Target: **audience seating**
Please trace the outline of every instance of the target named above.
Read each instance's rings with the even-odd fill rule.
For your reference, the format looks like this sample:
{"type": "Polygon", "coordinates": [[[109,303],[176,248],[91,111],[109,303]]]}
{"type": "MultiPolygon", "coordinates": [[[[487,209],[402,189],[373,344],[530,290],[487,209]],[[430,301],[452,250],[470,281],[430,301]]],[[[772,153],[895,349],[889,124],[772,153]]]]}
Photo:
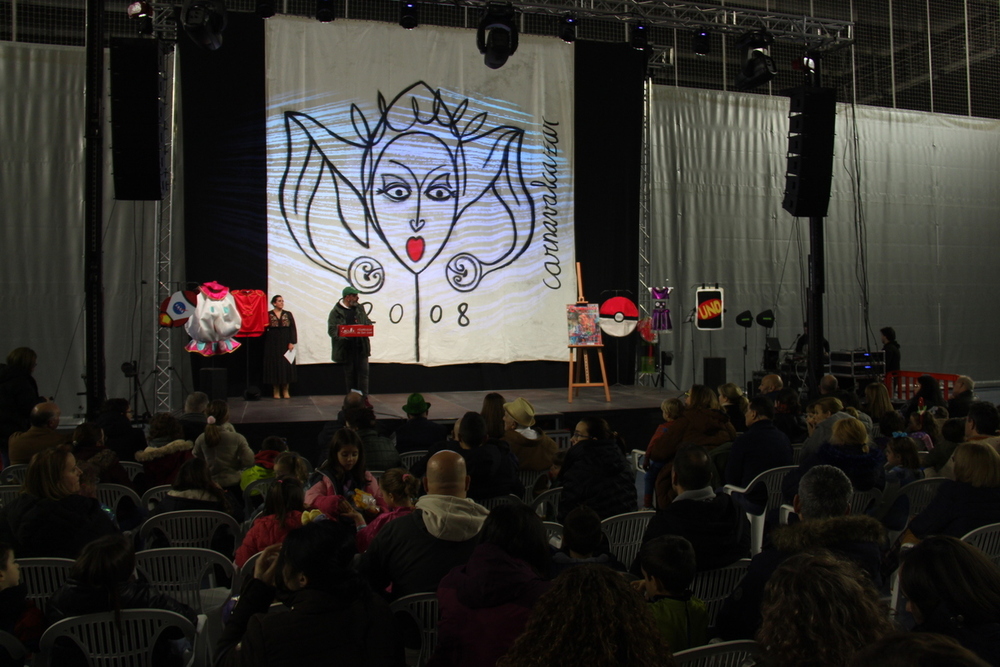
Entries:
{"type": "Polygon", "coordinates": [[[868,510],[879,505],[882,496],[881,491],[877,488],[873,488],[866,491],[862,491],[854,490],[850,498],[849,502],[851,509],[851,513],[856,515],[861,514],[867,514],[868,510]]]}
{"type": "Polygon", "coordinates": [[[0,507],[2,507],[16,498],[20,494],[21,486],[19,485],[0,485],[0,507]]]}
{"type": "Polygon", "coordinates": [[[253,509],[263,504],[267,493],[271,485],[275,483],[277,477],[270,477],[253,481],[244,488],[243,493],[243,503],[245,512],[249,515],[253,509]]]}
{"type": "Polygon", "coordinates": [[[139,474],[144,472],[144,465],[136,462],[122,461],[121,464],[128,474],[130,481],[134,481],[139,474]]]}
{"type": "Polygon", "coordinates": [[[16,464],[5,467],[0,473],[0,484],[9,485],[19,485],[23,483],[28,467],[26,464],[16,464]]]}
{"type": "Polygon", "coordinates": [[[640,449],[634,449],[630,451],[629,459],[633,468],[636,473],[644,473],[643,467],[645,454],[645,451],[640,449]]]}
{"type": "MultiPolygon", "coordinates": [[[[4,631],[0,631],[0,651],[5,651],[14,664],[22,664],[28,653],[27,649],[16,636],[4,631]]],[[[2,654],[0,654],[0,660],[2,660],[2,654]]]]}
{"type": "Polygon", "coordinates": [[[38,558],[18,558],[16,562],[20,565],[21,579],[27,590],[27,599],[35,604],[39,609],[44,611],[46,602],[65,582],[69,578],[69,573],[75,562],[73,559],[40,557],[38,558]]]}
{"type": "Polygon", "coordinates": [[[521,503],[522,501],[519,496],[512,494],[506,494],[508,495],[498,496],[491,498],[489,498],[476,502],[480,505],[488,509],[492,509],[501,504],[510,503],[521,503]]]}
{"type": "Polygon", "coordinates": [[[416,667],[423,667],[433,653],[437,642],[437,630],[440,617],[439,607],[436,592],[412,594],[402,597],[391,603],[391,609],[394,615],[401,614],[409,615],[416,623],[420,631],[421,641],[416,667]]]}
{"type": "Polygon", "coordinates": [[[909,516],[912,517],[924,511],[936,494],[940,486],[948,480],[942,477],[917,480],[909,483],[899,488],[898,495],[904,495],[909,498],[909,516]]]}
{"type": "Polygon", "coordinates": [[[534,487],[539,479],[548,474],[548,470],[538,471],[534,471],[518,470],[518,478],[523,485],[525,490],[521,498],[525,504],[530,504],[534,497],[534,487]]]}
{"type": "Polygon", "coordinates": [[[385,471],[383,470],[368,470],[367,472],[371,474],[377,485],[385,471]]]}
{"type": "Polygon", "coordinates": [[[190,510],[182,511],[166,512],[152,516],[144,522],[140,528],[140,536],[144,543],[148,543],[155,529],[161,532],[167,537],[170,547],[181,547],[210,549],[213,536],[221,528],[228,528],[235,538],[237,547],[242,535],[241,528],[234,518],[225,513],[211,510],[190,510]]]}
{"type": "Polygon", "coordinates": [[[194,625],[183,616],[174,612],[154,609],[135,609],[120,611],[120,626],[116,621],[116,613],[110,612],[71,617],[55,623],[46,630],[40,639],[40,651],[34,663],[35,667],[46,667],[53,665],[52,654],[56,640],[65,637],[75,643],[89,659],[93,667],[117,667],[121,665],[147,666],[153,664],[153,650],[161,634],[168,628],[179,628],[194,647],[185,663],[185,667],[193,666],[200,653],[199,644],[194,625]]]}
{"type": "Polygon", "coordinates": [[[571,444],[572,432],[564,429],[557,429],[555,430],[543,430],[543,434],[547,436],[557,444],[559,450],[565,450],[569,448],[571,444]]]}
{"type": "Polygon", "coordinates": [[[745,558],[727,566],[713,570],[696,573],[691,589],[695,596],[704,601],[708,610],[709,627],[714,626],[718,614],[722,607],[725,600],[743,578],[751,562],[750,558],[745,558]]]}
{"type": "Polygon", "coordinates": [[[756,642],[748,640],[738,640],[706,645],[675,653],[673,657],[676,667],[740,667],[759,655],[760,647],[756,642]]]}
{"type": "Polygon", "coordinates": [[[150,509],[150,503],[154,501],[158,502],[163,499],[172,488],[170,485],[159,485],[151,488],[144,492],[141,498],[141,502],[144,509],[150,509]]]}
{"type": "Polygon", "coordinates": [[[625,566],[629,567],[637,555],[641,544],[642,537],[650,520],[655,516],[655,512],[646,510],[621,514],[602,520],[601,524],[603,533],[607,536],[612,554],[625,566]]]}
{"type": "Polygon", "coordinates": [[[412,466],[427,455],[427,450],[419,450],[417,451],[412,451],[400,454],[402,465],[408,470],[412,469],[412,466]]]}
{"type": "Polygon", "coordinates": [[[105,483],[97,485],[97,498],[100,503],[110,508],[112,511],[117,513],[118,505],[122,499],[127,498],[131,500],[137,508],[142,506],[142,501],[139,495],[132,489],[126,486],[118,484],[105,483]]]}
{"type": "Polygon", "coordinates": [[[757,515],[747,512],[748,517],[751,523],[751,555],[755,555],[761,551],[763,539],[764,527],[768,513],[782,505],[782,482],[788,473],[798,468],[798,466],[793,465],[779,467],[765,471],[756,476],[745,489],[728,484],[723,487],[724,491],[729,494],[737,493],[744,494],[762,484],[766,487],[768,495],[767,505],[763,514],[757,515]]]}
{"type": "Polygon", "coordinates": [[[231,597],[238,597],[241,593],[243,587],[246,581],[253,577],[255,564],[263,552],[258,552],[247,559],[243,566],[235,570],[231,592],[231,597]]]}
{"type": "Polygon", "coordinates": [[[793,454],[792,462],[797,466],[801,463],[801,458],[802,450],[804,443],[796,443],[791,445],[793,454]]]}
{"type": "Polygon", "coordinates": [[[556,487],[537,495],[530,505],[543,520],[555,521],[558,515],[559,507],[559,501],[561,497],[562,487],[556,487]]]}
{"type": "Polygon", "coordinates": [[[556,548],[560,548],[561,546],[563,530],[563,525],[553,521],[543,521],[543,526],[550,545],[556,548]]]}
{"type": "Polygon", "coordinates": [[[981,527],[969,532],[960,539],[978,548],[986,554],[995,564],[1000,565],[1000,523],[995,523],[981,527]]]}
{"type": "Polygon", "coordinates": [[[216,589],[216,568],[220,569],[230,582],[236,573],[234,563],[215,551],[201,548],[162,548],[136,552],[136,568],[153,589],[188,605],[198,613],[202,613],[211,608],[221,606],[228,595],[228,588],[221,594],[210,595],[208,589],[216,589]]]}

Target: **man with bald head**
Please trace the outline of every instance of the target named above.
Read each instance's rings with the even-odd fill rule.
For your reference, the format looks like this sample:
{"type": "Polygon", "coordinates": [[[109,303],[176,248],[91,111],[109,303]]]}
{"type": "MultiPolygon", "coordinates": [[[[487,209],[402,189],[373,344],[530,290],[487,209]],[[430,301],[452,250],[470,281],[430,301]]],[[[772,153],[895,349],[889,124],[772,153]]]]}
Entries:
{"type": "Polygon", "coordinates": [[[361,558],[358,567],[360,573],[367,578],[374,590],[383,591],[391,583],[393,599],[414,593],[436,591],[440,581],[451,569],[468,561],[488,511],[466,496],[470,482],[463,457],[457,452],[444,450],[429,458],[423,483],[426,494],[417,501],[415,510],[409,514],[385,524],[361,558]]]}
{"type": "Polygon", "coordinates": [[[783,381],[779,374],[770,374],[763,377],[758,388],[759,394],[768,398],[774,402],[778,394],[783,388],[783,381]]]}
{"type": "Polygon", "coordinates": [[[52,402],[45,402],[35,405],[29,417],[30,428],[26,431],[15,433],[7,440],[11,465],[28,464],[35,453],[56,445],[65,444],[68,440],[68,436],[59,434],[55,430],[59,427],[61,413],[58,405],[52,402]]]}

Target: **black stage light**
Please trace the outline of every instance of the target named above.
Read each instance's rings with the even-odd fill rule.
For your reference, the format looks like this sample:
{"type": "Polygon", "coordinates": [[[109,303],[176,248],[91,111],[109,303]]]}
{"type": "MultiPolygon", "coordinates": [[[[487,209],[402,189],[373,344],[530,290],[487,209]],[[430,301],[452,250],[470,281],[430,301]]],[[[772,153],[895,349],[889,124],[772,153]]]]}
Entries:
{"type": "Polygon", "coordinates": [[[400,3],[400,12],[399,25],[406,29],[415,29],[419,24],[419,12],[418,3],[414,0],[402,0],[400,3]]]}
{"type": "Polygon", "coordinates": [[[123,362],[121,365],[121,370],[126,378],[136,377],[138,374],[136,362],[132,361],[133,362],[123,362]]]}
{"type": "Polygon", "coordinates": [[[571,13],[568,13],[563,15],[560,19],[558,30],[558,36],[564,41],[568,43],[573,43],[576,39],[577,23],[577,19],[575,15],[571,13]]]}
{"type": "Polygon", "coordinates": [[[742,327],[746,328],[750,328],[753,323],[753,316],[750,310],[746,310],[735,316],[735,320],[736,324],[742,327]]]}
{"type": "Polygon", "coordinates": [[[757,324],[767,329],[769,329],[773,327],[775,323],[775,318],[773,310],[768,309],[758,314],[756,318],[757,324]]]}
{"type": "Polygon", "coordinates": [[[497,69],[503,66],[509,57],[516,51],[518,44],[518,30],[516,24],[516,14],[512,4],[491,4],[487,5],[485,12],[477,31],[477,45],[487,67],[497,69]]]}
{"type": "Polygon", "coordinates": [[[315,13],[315,17],[318,21],[326,23],[335,20],[335,15],[334,11],[333,0],[316,0],[315,13]]]}
{"type": "Polygon", "coordinates": [[[645,23],[637,22],[630,25],[630,43],[633,48],[637,50],[646,50],[649,48],[648,35],[648,27],[645,23]]]}
{"type": "Polygon", "coordinates": [[[769,49],[774,40],[772,35],[765,31],[752,31],[742,35],[735,46],[744,53],[745,62],[735,78],[735,87],[740,90],[745,90],[757,87],[771,81],[777,72],[773,59],[769,56],[769,49]]]}
{"type": "Polygon", "coordinates": [[[139,36],[152,36],[154,32],[153,25],[153,18],[154,12],[152,6],[144,0],[131,3],[127,8],[127,14],[130,19],[135,21],[138,29],[139,36]]]}
{"type": "Polygon", "coordinates": [[[216,50],[221,47],[223,39],[222,33],[225,29],[227,22],[227,14],[225,5],[222,0],[186,0],[182,8],[181,17],[181,23],[184,30],[194,42],[209,50],[216,50]]]}
{"type": "Polygon", "coordinates": [[[709,56],[711,45],[711,35],[707,30],[699,29],[692,34],[692,49],[695,54],[701,56],[709,56]]]}
{"type": "Polygon", "coordinates": [[[262,19],[272,18],[276,13],[273,0],[257,0],[255,10],[257,16],[262,19]]]}

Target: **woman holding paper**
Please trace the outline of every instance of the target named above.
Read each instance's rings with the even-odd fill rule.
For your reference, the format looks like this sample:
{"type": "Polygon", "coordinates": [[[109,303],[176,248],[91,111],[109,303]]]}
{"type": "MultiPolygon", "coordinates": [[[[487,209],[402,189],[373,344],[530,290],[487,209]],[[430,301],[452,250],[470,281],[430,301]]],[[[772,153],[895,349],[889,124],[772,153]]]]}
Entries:
{"type": "Polygon", "coordinates": [[[269,313],[269,319],[266,332],[264,353],[263,382],[273,385],[273,398],[290,398],[289,383],[296,381],[296,369],[294,363],[294,350],[297,339],[296,325],[292,313],[284,309],[284,301],[282,295],[275,295],[271,301],[273,308],[269,313]]]}

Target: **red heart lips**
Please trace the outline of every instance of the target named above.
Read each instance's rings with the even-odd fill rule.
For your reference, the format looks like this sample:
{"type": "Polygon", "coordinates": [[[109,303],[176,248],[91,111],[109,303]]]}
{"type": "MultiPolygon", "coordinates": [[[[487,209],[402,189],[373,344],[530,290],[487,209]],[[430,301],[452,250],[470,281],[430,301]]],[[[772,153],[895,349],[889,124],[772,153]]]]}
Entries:
{"type": "Polygon", "coordinates": [[[407,240],[406,247],[407,254],[411,261],[416,262],[420,261],[424,253],[425,247],[425,243],[422,237],[411,237],[407,240]]]}

